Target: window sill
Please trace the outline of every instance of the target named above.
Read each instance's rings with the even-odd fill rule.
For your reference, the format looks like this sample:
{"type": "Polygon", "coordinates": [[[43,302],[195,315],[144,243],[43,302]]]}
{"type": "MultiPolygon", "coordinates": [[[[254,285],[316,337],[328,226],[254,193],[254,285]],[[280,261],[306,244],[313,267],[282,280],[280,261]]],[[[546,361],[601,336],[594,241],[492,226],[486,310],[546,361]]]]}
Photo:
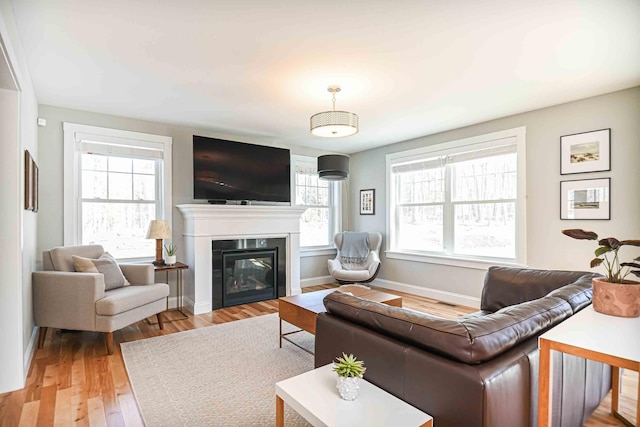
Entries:
{"type": "Polygon", "coordinates": [[[418,262],[452,266],[472,269],[485,270],[492,266],[517,267],[526,267],[526,265],[515,261],[511,262],[500,259],[478,259],[431,255],[415,253],[391,251],[385,251],[386,258],[391,259],[397,259],[418,262]]]}
{"type": "Polygon", "coordinates": [[[118,258],[117,257],[116,262],[120,264],[139,264],[152,263],[155,259],[155,257],[137,257],[135,258],[118,258]]]}
{"type": "Polygon", "coordinates": [[[317,256],[336,255],[336,248],[329,246],[323,247],[325,246],[320,246],[316,247],[300,247],[300,258],[317,256]]]}

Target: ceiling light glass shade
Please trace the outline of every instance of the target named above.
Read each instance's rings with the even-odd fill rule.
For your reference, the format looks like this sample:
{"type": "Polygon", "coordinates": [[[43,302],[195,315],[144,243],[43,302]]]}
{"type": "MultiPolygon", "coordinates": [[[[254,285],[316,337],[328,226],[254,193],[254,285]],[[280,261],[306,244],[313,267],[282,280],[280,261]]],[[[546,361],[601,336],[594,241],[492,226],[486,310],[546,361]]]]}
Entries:
{"type": "Polygon", "coordinates": [[[344,137],[356,134],[358,131],[358,116],[354,113],[343,111],[324,111],[311,116],[310,121],[310,129],[312,134],[316,136],[332,138],[339,137],[344,137]]]}
{"type": "Polygon", "coordinates": [[[348,177],[349,171],[349,157],[342,155],[324,155],[318,157],[317,168],[319,176],[322,179],[335,181],[340,180],[344,180],[348,177]]]}

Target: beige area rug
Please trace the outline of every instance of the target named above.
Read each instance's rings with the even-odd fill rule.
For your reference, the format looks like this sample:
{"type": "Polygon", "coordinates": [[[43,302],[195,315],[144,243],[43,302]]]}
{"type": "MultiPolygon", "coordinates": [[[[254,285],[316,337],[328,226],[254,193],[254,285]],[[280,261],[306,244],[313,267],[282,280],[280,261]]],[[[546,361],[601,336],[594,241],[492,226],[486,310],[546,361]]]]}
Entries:
{"type": "MultiPolygon", "coordinates": [[[[122,353],[132,386],[146,426],[275,426],[275,383],[313,369],[313,356],[284,341],[283,348],[279,348],[279,319],[277,313],[208,327],[121,344],[122,353]]],[[[309,425],[300,416],[285,404],[285,422],[287,426],[309,425]]],[[[314,336],[305,332],[288,336],[308,349],[313,350],[314,336]]],[[[284,323],[286,330],[296,330],[290,325],[284,323]]]]}

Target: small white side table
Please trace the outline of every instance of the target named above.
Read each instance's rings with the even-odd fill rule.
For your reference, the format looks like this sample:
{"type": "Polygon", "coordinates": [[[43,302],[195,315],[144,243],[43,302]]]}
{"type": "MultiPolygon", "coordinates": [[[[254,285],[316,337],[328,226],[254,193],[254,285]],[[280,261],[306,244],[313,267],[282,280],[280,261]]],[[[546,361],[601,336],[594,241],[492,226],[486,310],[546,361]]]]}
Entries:
{"type": "MultiPolygon", "coordinates": [[[[620,380],[620,367],[640,372],[640,318],[625,318],[601,314],[592,309],[591,305],[582,310],[543,334],[539,338],[540,359],[539,378],[538,427],[545,427],[550,426],[551,406],[552,363],[551,350],[557,351],[612,365],[612,414],[628,426],[634,426],[630,422],[621,416],[618,411],[620,380]]],[[[640,412],[640,384],[638,390],[637,417],[640,412]]],[[[637,421],[636,426],[640,426],[637,421]]]]}
{"type": "Polygon", "coordinates": [[[361,382],[361,393],[355,401],[346,401],[340,398],[336,386],[337,375],[332,371],[332,363],[319,368],[276,383],[276,426],[280,427],[284,426],[284,401],[314,426],[342,426],[346,427],[361,426],[410,426],[433,427],[432,417],[370,383],[365,380],[361,382]]]}

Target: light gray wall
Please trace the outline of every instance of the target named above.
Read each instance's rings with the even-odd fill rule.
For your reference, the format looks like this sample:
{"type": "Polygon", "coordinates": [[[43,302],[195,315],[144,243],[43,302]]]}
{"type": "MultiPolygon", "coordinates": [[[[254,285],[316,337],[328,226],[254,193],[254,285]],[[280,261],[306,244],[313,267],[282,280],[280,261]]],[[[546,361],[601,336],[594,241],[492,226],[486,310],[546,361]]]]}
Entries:
{"type": "Polygon", "coordinates": [[[11,3],[7,0],[0,0],[0,68],[2,87],[0,91],[0,146],[2,150],[0,162],[0,242],[4,254],[0,262],[3,279],[0,288],[0,324],[2,328],[0,335],[0,393],[23,387],[32,355],[36,329],[33,321],[31,275],[37,256],[36,252],[37,214],[23,209],[24,203],[24,150],[29,150],[35,161],[39,163],[36,123],[38,105],[13,15],[11,3]]]}
{"type": "MultiPolygon", "coordinates": [[[[591,252],[594,248],[586,242],[576,242],[559,234],[561,229],[578,227],[592,229],[602,235],[609,234],[624,238],[638,238],[640,226],[631,212],[638,212],[640,200],[634,193],[640,177],[633,160],[640,158],[639,87],[627,90],[525,113],[358,153],[351,155],[349,186],[350,230],[378,230],[385,233],[385,154],[521,126],[527,127],[527,239],[528,265],[535,268],[562,268],[587,270],[591,252]],[[574,179],[612,177],[612,221],[559,221],[559,136],[609,127],[612,129],[612,171],[568,176],[561,179],[574,179]],[[376,216],[362,216],[358,214],[358,191],[366,188],[376,188],[376,216]]],[[[41,105],[39,115],[49,120],[46,128],[40,128],[41,214],[39,218],[41,231],[38,236],[38,250],[62,245],[62,121],[173,136],[173,204],[192,203],[192,169],[191,146],[193,134],[213,137],[245,140],[241,136],[222,134],[210,130],[198,129],[41,105]]],[[[387,259],[382,253],[383,264],[379,278],[476,297],[480,295],[484,271],[471,269],[387,259]]],[[[326,275],[326,256],[301,259],[301,279],[326,275]]],[[[173,233],[178,237],[182,234],[181,214],[174,209],[173,233]]],[[[316,156],[323,153],[289,146],[295,154],[316,156]]],[[[270,141],[249,141],[268,144],[270,141]]]]}
{"type": "MultiPolygon", "coordinates": [[[[39,219],[40,231],[38,237],[38,249],[42,250],[63,245],[63,122],[67,122],[168,136],[173,138],[172,155],[173,159],[172,172],[173,177],[172,202],[174,206],[187,203],[202,203],[202,201],[195,202],[192,197],[193,191],[192,136],[196,135],[229,139],[267,145],[275,145],[266,140],[238,135],[231,135],[209,130],[140,120],[44,105],[40,105],[39,116],[47,120],[47,127],[39,127],[40,153],[41,198],[39,219]]],[[[326,257],[312,257],[305,259],[301,266],[301,278],[314,277],[318,269],[316,265],[323,264],[326,271],[326,257]]],[[[172,233],[177,242],[181,241],[183,230],[182,214],[174,207],[173,216],[172,233]]],[[[291,149],[292,154],[315,156],[326,153],[302,147],[284,147],[291,149]]],[[[183,259],[183,248],[179,244],[178,259],[183,259]]]]}
{"type": "MultiPolygon", "coordinates": [[[[595,231],[601,236],[612,236],[623,239],[640,239],[640,222],[638,218],[640,199],[638,192],[640,181],[640,86],[630,89],[516,115],[358,153],[351,155],[350,198],[352,230],[381,231],[385,236],[386,222],[385,200],[386,196],[385,154],[393,153],[522,126],[526,126],[527,210],[527,265],[532,268],[587,270],[596,243],[576,241],[562,235],[561,230],[569,228],[582,228],[595,231]],[[612,171],[560,176],[559,136],[595,130],[611,127],[612,171]],[[611,177],[611,221],[559,220],[560,180],[611,177]],[[359,189],[376,188],[375,216],[362,216],[358,215],[359,189]]],[[[382,255],[382,265],[379,277],[388,280],[476,297],[480,297],[484,271],[471,269],[391,259],[382,255]]],[[[625,248],[634,257],[640,255],[632,249],[625,248]]]]}

